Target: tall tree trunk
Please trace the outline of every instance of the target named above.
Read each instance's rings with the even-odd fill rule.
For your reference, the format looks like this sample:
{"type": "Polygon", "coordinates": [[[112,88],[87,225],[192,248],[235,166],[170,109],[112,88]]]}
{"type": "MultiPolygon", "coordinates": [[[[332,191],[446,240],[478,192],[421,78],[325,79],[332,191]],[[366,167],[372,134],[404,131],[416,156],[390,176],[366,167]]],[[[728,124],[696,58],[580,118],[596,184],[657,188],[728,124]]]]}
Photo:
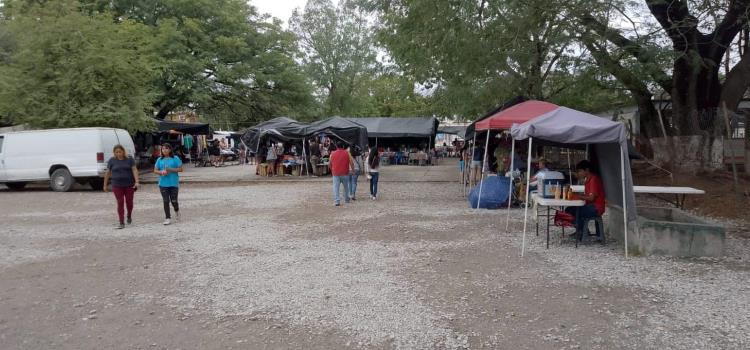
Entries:
{"type": "Polygon", "coordinates": [[[701,54],[696,46],[692,44],[687,47],[676,46],[675,50],[683,50],[688,51],[680,57],[676,59],[673,72],[673,89],[671,93],[673,109],[673,117],[676,122],[679,135],[697,135],[706,132],[713,132],[718,121],[710,116],[715,116],[720,104],[722,88],[719,79],[720,62],[713,62],[701,54]]]}
{"type": "MultiPolygon", "coordinates": [[[[721,99],[722,103],[726,105],[728,110],[736,112],[740,102],[744,95],[750,85],[750,52],[740,45],[741,59],[730,71],[726,78],[722,88],[722,92],[721,99]]],[[[746,115],[745,124],[745,151],[744,153],[746,170],[748,166],[747,163],[750,159],[750,132],[749,119],[746,115]]]]}
{"type": "Polygon", "coordinates": [[[645,0],[652,14],[660,24],[672,42],[674,53],[679,56],[675,59],[673,70],[672,100],[673,115],[681,135],[695,135],[704,132],[715,132],[716,117],[721,98],[721,86],[719,78],[720,66],[728,47],[747,22],[745,14],[750,6],[750,0],[731,0],[724,16],[711,33],[703,34],[699,27],[699,22],[691,12],[687,0],[645,0]]]}
{"type": "Polygon", "coordinates": [[[750,7],[750,0],[731,0],[723,17],[711,33],[705,34],[701,31],[699,20],[692,13],[687,0],[645,0],[651,12],[671,39],[674,53],[679,56],[674,60],[672,94],[673,117],[680,135],[701,135],[701,150],[695,160],[699,161],[699,168],[705,168],[712,158],[713,141],[721,129],[719,107],[722,91],[719,75],[720,66],[729,46],[747,22],[745,14],[750,7]]]}
{"type": "Polygon", "coordinates": [[[337,98],[338,89],[337,88],[337,83],[334,81],[330,81],[328,89],[328,99],[327,103],[328,113],[328,117],[336,114],[337,107],[338,103],[337,98]]]}
{"type": "Polygon", "coordinates": [[[156,106],[157,110],[156,118],[161,120],[165,119],[168,114],[174,110],[175,106],[171,103],[165,102],[166,103],[161,103],[156,106]]]}
{"type": "Polygon", "coordinates": [[[162,120],[166,118],[170,111],[170,110],[165,108],[159,110],[156,115],[156,118],[162,120]]]}
{"type": "MultiPolygon", "coordinates": [[[[653,102],[651,94],[637,93],[631,90],[631,94],[633,94],[634,99],[637,103],[640,123],[640,131],[638,135],[638,142],[642,154],[648,158],[653,159],[655,151],[648,139],[662,137],[661,127],[659,119],[660,117],[653,102]]],[[[668,159],[674,159],[674,148],[672,144],[671,139],[667,139],[668,149],[666,150],[669,154],[668,159]]]]}

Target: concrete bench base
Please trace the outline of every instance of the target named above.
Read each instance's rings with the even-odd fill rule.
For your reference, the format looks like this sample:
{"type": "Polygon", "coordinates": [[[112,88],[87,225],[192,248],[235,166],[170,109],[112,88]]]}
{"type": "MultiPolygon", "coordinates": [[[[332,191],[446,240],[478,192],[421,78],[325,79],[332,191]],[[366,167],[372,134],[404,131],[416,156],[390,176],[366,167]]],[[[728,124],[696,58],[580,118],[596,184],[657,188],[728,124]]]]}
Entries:
{"type": "MultiPolygon", "coordinates": [[[[703,221],[678,209],[643,207],[638,209],[637,227],[629,227],[628,248],[631,255],[657,255],[681,257],[718,257],[723,256],[725,240],[725,231],[723,227],[703,221]]],[[[608,226],[611,236],[624,243],[622,212],[619,207],[608,207],[609,217],[608,226]]]]}

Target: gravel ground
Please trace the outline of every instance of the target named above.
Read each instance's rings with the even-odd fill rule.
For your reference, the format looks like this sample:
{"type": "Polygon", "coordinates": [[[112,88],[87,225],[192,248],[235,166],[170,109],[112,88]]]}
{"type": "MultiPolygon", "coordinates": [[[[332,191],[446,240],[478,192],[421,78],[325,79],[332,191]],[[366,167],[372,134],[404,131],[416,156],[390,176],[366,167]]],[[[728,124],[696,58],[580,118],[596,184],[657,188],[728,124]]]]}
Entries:
{"type": "Polygon", "coordinates": [[[337,209],[332,206],[328,182],[233,185],[187,184],[180,193],[183,219],[172,226],[160,226],[161,202],[156,187],[146,186],[136,194],[135,225],[124,230],[112,230],[114,202],[110,195],[90,192],[52,193],[44,191],[0,192],[0,348],[5,349],[219,349],[294,348],[435,349],[502,348],[527,349],[747,349],[750,345],[750,271],[748,263],[749,241],[734,233],[748,230],[743,222],[730,223],[727,256],[720,259],[625,258],[616,243],[604,246],[594,244],[578,247],[556,240],[547,251],[541,236],[530,235],[525,258],[519,257],[522,211],[513,209],[510,233],[505,233],[505,212],[467,210],[458,186],[452,183],[387,182],[378,201],[364,200],[365,181],[361,179],[360,200],[337,209]]]}

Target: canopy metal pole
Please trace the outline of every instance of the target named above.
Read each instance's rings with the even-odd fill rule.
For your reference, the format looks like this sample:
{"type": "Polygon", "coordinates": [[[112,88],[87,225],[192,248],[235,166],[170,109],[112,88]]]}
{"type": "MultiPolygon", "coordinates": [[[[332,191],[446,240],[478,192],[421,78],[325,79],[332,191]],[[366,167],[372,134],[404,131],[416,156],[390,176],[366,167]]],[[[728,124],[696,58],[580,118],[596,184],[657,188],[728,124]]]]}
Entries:
{"type": "Polygon", "coordinates": [[[464,147],[461,151],[461,156],[463,159],[463,167],[461,171],[462,181],[461,179],[462,189],[462,190],[465,196],[466,193],[466,189],[468,185],[468,171],[470,164],[470,163],[465,157],[467,153],[466,150],[466,145],[464,145],[464,147]]]}
{"type": "Polygon", "coordinates": [[[511,136],[512,143],[511,152],[510,175],[509,180],[509,193],[507,213],[506,224],[506,233],[509,232],[509,224],[511,208],[512,197],[513,183],[514,161],[515,147],[515,139],[511,136]]]}
{"type": "Polygon", "coordinates": [[[521,257],[523,257],[525,252],[525,246],[527,226],[528,219],[529,197],[530,171],[531,167],[530,165],[532,157],[532,150],[533,138],[530,136],[529,140],[527,164],[526,189],[525,200],[524,221],[523,232],[521,257]]]}
{"type": "Polygon", "coordinates": [[[469,165],[470,166],[469,171],[469,187],[470,187],[472,183],[473,171],[473,165],[470,163],[473,163],[475,149],[476,143],[476,132],[475,130],[474,134],[471,151],[469,165]]]}
{"type": "Polygon", "coordinates": [[[309,162],[306,152],[306,147],[307,139],[303,139],[303,158],[305,165],[305,170],[309,178],[310,175],[309,162]]]}
{"type": "Polygon", "coordinates": [[[626,189],[625,172],[624,168],[625,160],[625,150],[623,149],[621,143],[621,169],[622,191],[622,196],[624,228],[625,257],[628,258],[628,219],[627,210],[626,189]]]}
{"type": "Polygon", "coordinates": [[[484,152],[483,160],[481,168],[480,183],[477,205],[476,209],[479,209],[479,204],[481,200],[482,191],[483,185],[483,180],[485,171],[485,167],[487,163],[487,151],[489,142],[490,130],[487,130],[486,141],[484,152]]]}
{"type": "Polygon", "coordinates": [[[589,160],[589,146],[590,148],[589,144],[586,144],[586,150],[585,159],[588,160],[589,160]]]}
{"type": "Polygon", "coordinates": [[[567,153],[568,168],[569,172],[570,185],[572,185],[573,184],[572,179],[572,173],[571,158],[570,154],[572,149],[568,148],[567,153]]]}
{"type": "MultiPolygon", "coordinates": [[[[428,140],[427,149],[425,153],[427,153],[427,158],[431,160],[429,161],[432,161],[431,156],[431,141],[429,137],[428,136],[428,140]]],[[[425,163],[426,165],[426,162],[425,163]]]]}

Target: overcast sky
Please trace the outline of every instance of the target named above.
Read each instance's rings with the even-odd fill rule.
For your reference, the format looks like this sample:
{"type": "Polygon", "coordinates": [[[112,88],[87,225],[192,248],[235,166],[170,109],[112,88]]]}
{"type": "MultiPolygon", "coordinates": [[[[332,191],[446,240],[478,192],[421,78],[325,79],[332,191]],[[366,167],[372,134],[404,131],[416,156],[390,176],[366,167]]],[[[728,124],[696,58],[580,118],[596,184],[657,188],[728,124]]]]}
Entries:
{"type": "Polygon", "coordinates": [[[281,19],[285,26],[286,26],[291,15],[294,9],[298,7],[302,10],[308,0],[249,0],[250,4],[256,7],[260,13],[267,13],[277,18],[281,19]]]}

